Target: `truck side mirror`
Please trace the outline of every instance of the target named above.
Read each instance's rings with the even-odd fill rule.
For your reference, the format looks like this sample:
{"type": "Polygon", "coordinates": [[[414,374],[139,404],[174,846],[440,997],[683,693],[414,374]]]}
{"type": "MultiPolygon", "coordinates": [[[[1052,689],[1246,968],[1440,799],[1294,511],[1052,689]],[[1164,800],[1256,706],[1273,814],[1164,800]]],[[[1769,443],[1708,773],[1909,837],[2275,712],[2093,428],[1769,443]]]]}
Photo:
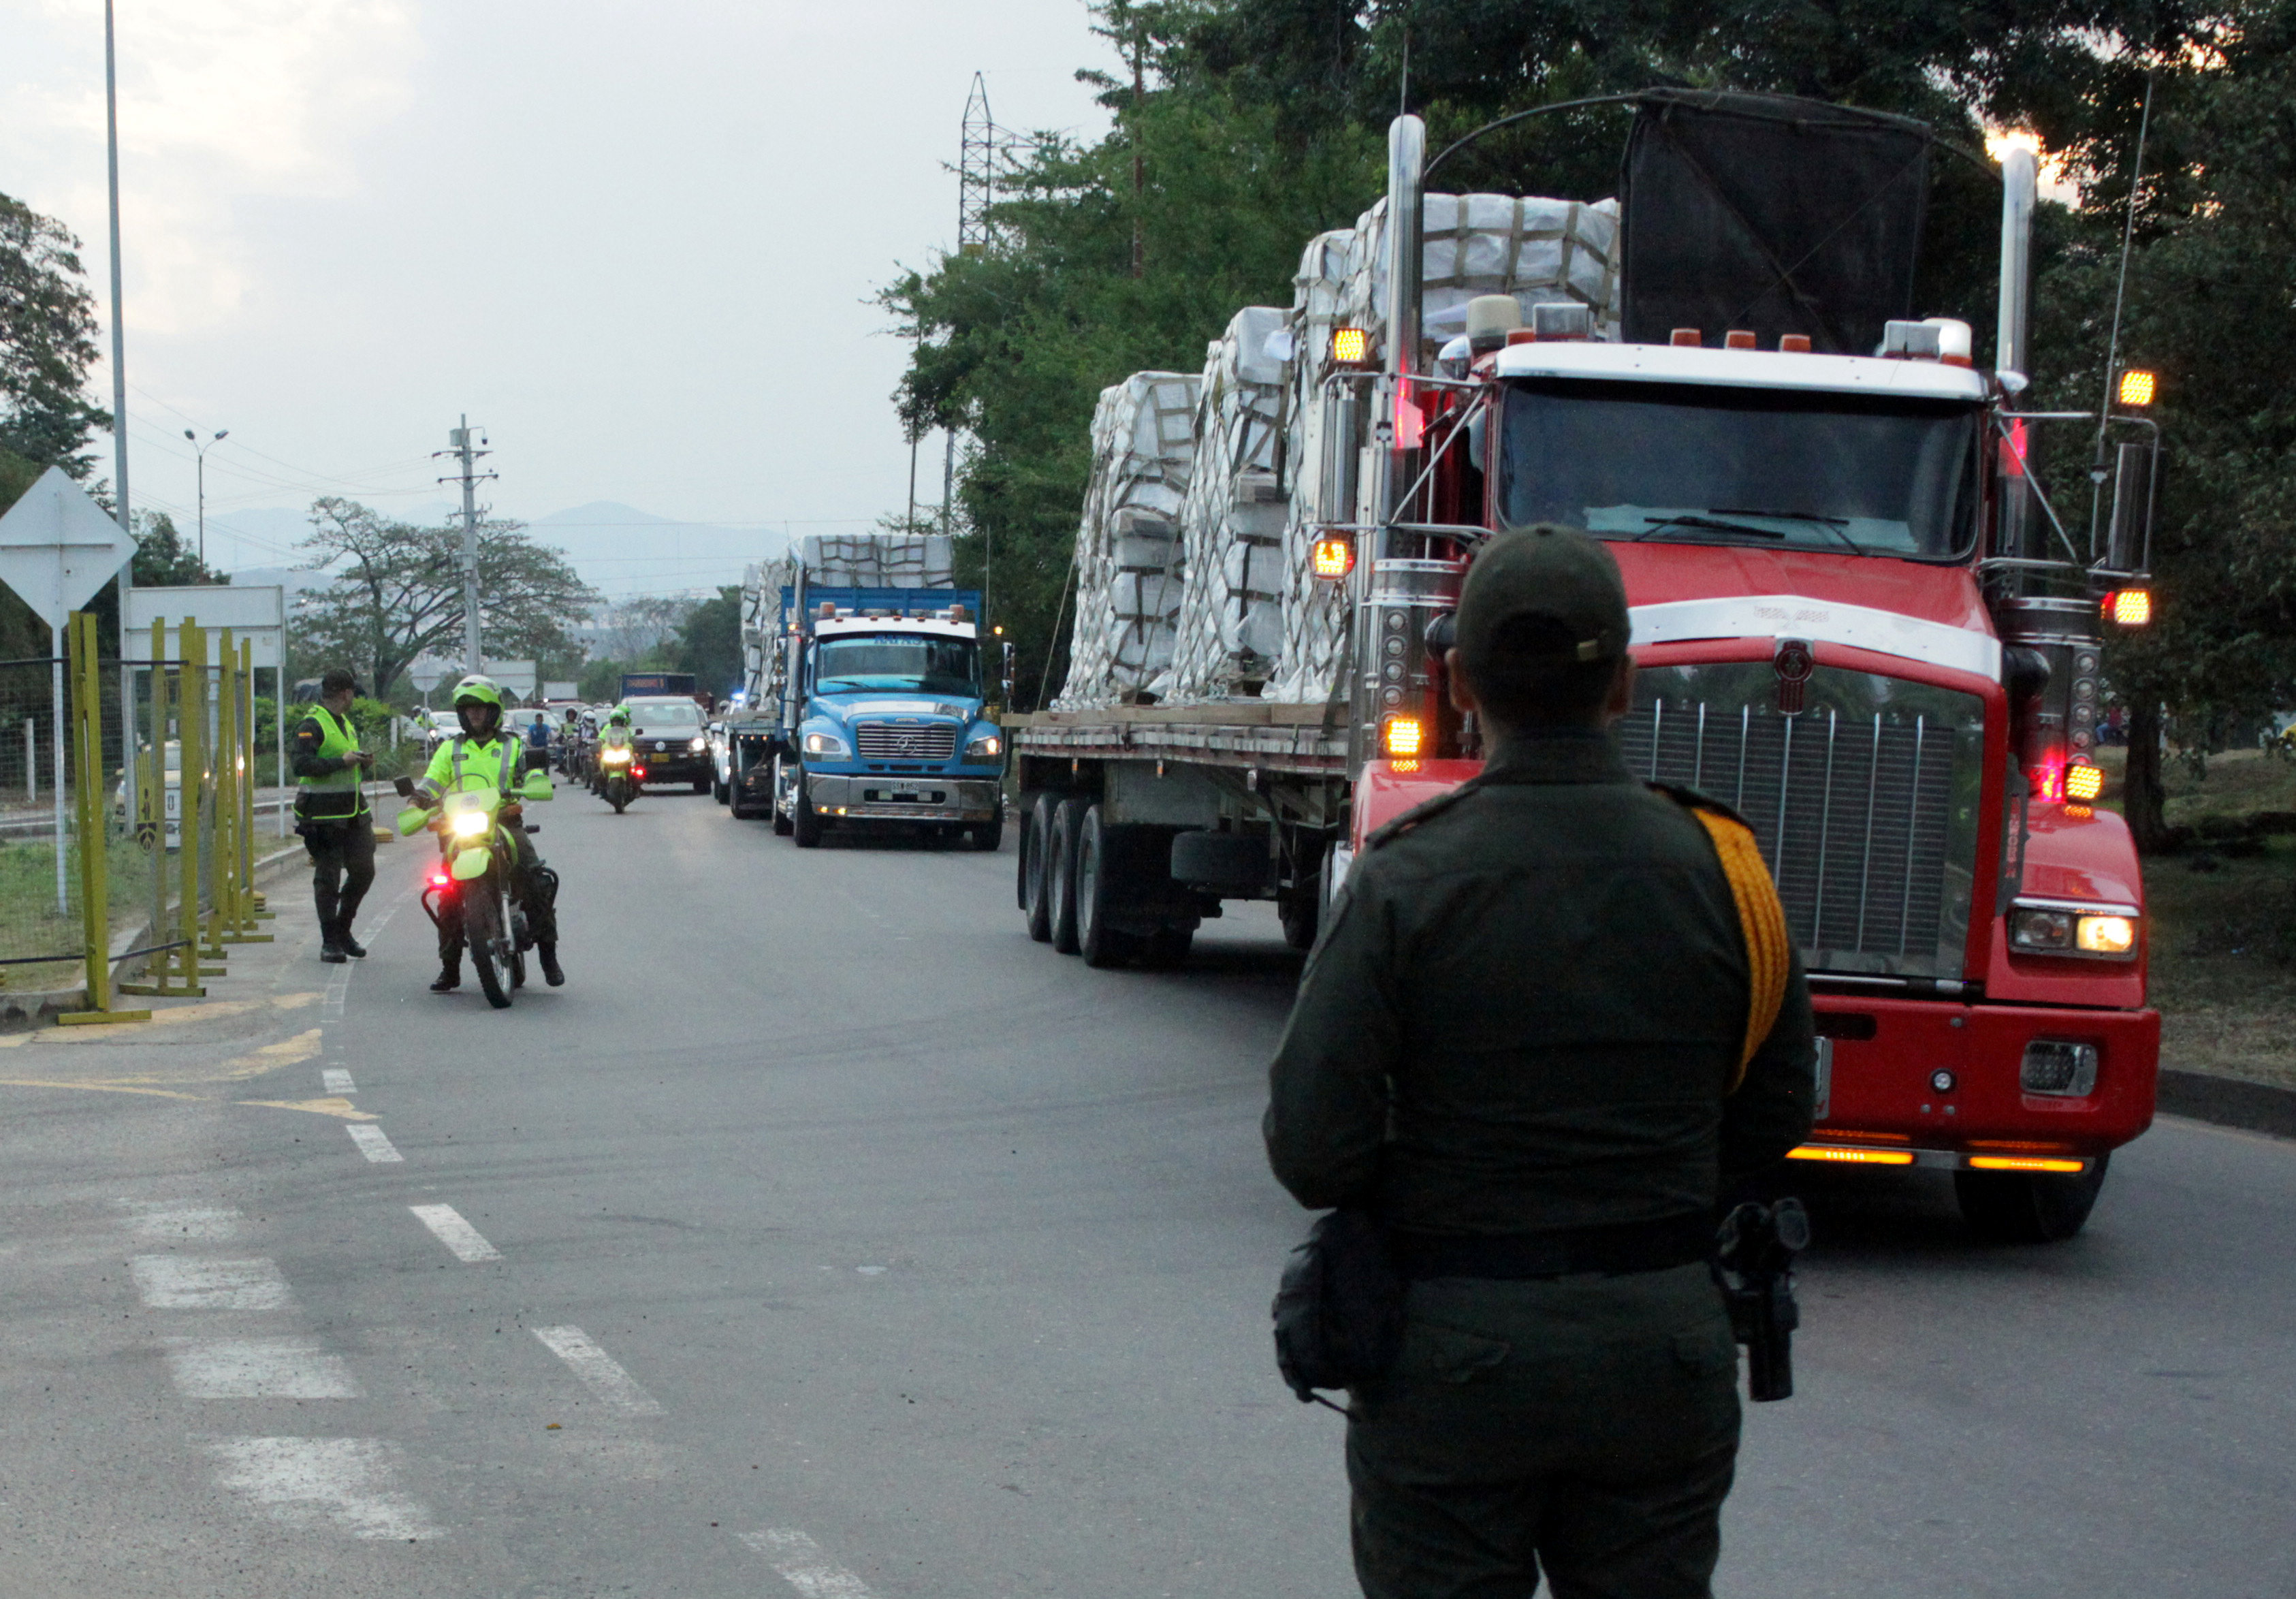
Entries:
{"type": "Polygon", "coordinates": [[[2143,442],[2127,442],[2117,446],[2117,457],[2105,564],[2113,572],[2132,573],[2144,570],[2148,555],[2152,506],[2152,447],[2143,442]]]}

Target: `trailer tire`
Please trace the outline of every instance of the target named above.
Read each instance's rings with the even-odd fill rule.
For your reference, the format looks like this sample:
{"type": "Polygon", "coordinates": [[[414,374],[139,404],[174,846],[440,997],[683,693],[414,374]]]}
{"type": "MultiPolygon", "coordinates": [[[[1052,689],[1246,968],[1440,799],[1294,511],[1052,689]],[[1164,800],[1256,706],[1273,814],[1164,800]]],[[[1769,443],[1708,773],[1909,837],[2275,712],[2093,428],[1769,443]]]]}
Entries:
{"type": "Polygon", "coordinates": [[[1090,801],[1076,795],[1061,800],[1054,809],[1047,840],[1047,903],[1051,942],[1055,951],[1066,955],[1079,953],[1075,883],[1076,842],[1081,818],[1090,801]]]}
{"type": "Polygon", "coordinates": [[[1139,939],[1110,926],[1110,917],[1123,902],[1128,878],[1125,840],[1119,830],[1105,824],[1102,807],[1095,802],[1084,811],[1075,834],[1073,882],[1078,952],[1090,967],[1103,968],[1124,964],[1139,952],[1139,939]]]}
{"type": "Polygon", "coordinates": [[[778,836],[790,836],[793,829],[793,822],[783,801],[783,757],[775,756],[774,761],[768,803],[768,808],[773,831],[778,836]]]}
{"type": "Polygon", "coordinates": [[[1041,792],[1034,795],[1023,817],[1018,870],[1018,893],[1030,939],[1042,944],[1052,939],[1050,874],[1053,820],[1059,799],[1055,793],[1041,792]]]}
{"type": "Polygon", "coordinates": [[[1980,1239],[1997,1243],[2038,1243],[2062,1242],[2077,1234],[2086,1223],[2103,1184],[2110,1157],[2101,1154],[2088,1171],[2077,1175],[1957,1171],[1954,1175],[1956,1199],[1965,1221],[1980,1239]]]}
{"type": "Polygon", "coordinates": [[[824,832],[824,823],[813,807],[804,773],[799,772],[791,830],[794,842],[799,849],[808,849],[819,847],[824,832]]]}
{"type": "Polygon", "coordinates": [[[1279,916],[1286,944],[1294,950],[1306,951],[1313,947],[1320,927],[1324,895],[1324,871],[1328,869],[1328,853],[1316,873],[1292,889],[1280,892],[1277,902],[1279,916]]]}

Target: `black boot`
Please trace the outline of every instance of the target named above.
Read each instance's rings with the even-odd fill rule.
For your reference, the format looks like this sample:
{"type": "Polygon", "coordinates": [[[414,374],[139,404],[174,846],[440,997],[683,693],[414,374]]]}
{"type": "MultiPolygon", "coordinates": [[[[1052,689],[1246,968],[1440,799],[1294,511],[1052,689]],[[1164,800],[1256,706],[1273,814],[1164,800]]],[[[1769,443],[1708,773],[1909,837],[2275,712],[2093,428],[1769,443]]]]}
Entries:
{"type": "Polygon", "coordinates": [[[357,959],[364,959],[369,951],[354,939],[351,933],[348,919],[345,918],[340,922],[335,931],[334,944],[345,955],[357,959]]]}
{"type": "Polygon", "coordinates": [[[554,987],[563,986],[566,980],[564,973],[557,959],[555,942],[538,943],[537,949],[539,965],[548,985],[554,987]]]}
{"type": "Polygon", "coordinates": [[[459,988],[461,978],[461,958],[459,951],[453,955],[442,957],[440,975],[430,985],[430,991],[437,993],[447,993],[459,988]]]}
{"type": "Polygon", "coordinates": [[[331,927],[324,930],[322,952],[319,957],[324,964],[345,964],[348,957],[338,940],[337,933],[331,927]]]}

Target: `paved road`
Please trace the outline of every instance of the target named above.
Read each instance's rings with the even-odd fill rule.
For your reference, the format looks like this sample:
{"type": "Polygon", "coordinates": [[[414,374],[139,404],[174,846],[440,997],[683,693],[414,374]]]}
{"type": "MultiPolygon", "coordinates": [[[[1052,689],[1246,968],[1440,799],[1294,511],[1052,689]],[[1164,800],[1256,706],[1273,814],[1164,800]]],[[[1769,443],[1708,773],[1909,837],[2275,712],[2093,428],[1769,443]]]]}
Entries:
{"type": "MultiPolygon", "coordinates": [[[[1256,1142],[1262,1074],[1296,971],[1267,914],[1210,923],[1185,973],[1093,972],[1028,942],[1010,903],[1010,858],[864,847],[805,853],[698,798],[651,796],[621,819],[575,791],[548,808],[541,842],[563,873],[570,985],[494,1014],[475,994],[434,998],[414,846],[385,849],[372,959],[347,970],[319,966],[287,885],[280,944],[242,950],[208,1001],[143,1030],[0,1044],[0,1588],[12,1595],[801,1595],[803,1599],[1286,1599],[1349,1594],[1338,1418],[1292,1401],[1271,1370],[1265,1314],[1276,1265],[1302,1220],[1265,1173],[1256,1142]]],[[[1814,1198],[1824,1244],[1807,1270],[1800,1398],[1753,1413],[1720,1588],[1729,1596],[2296,1595],[2296,1144],[2167,1122],[2122,1157],[2087,1235],[2058,1249],[1980,1250],[1964,1242],[1945,1192],[1916,1181],[1835,1183],[1814,1198]]]]}

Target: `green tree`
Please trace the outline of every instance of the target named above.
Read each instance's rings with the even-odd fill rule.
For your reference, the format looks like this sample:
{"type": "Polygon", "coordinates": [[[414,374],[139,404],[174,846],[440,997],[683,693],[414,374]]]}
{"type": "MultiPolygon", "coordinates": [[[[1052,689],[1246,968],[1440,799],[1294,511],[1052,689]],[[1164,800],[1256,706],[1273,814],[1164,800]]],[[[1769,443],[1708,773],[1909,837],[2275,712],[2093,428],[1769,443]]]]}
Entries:
{"type": "MultiPolygon", "coordinates": [[[[387,698],[409,663],[425,654],[459,654],[463,627],[462,533],[458,527],[425,528],[393,521],[351,500],[324,496],[310,508],[314,533],[299,545],[312,555],[308,566],[331,574],[329,586],[304,600],[291,626],[297,671],[308,676],[330,664],[347,663],[362,674],[370,693],[387,698]]],[[[577,652],[565,619],[586,615],[599,601],[559,551],[534,543],[520,523],[482,523],[478,550],[482,633],[488,654],[507,658],[566,658],[577,652]]]]}
{"type": "Polygon", "coordinates": [[[716,596],[693,606],[677,627],[674,668],[694,675],[697,688],[722,697],[740,685],[743,663],[741,636],[742,590],[738,585],[720,586],[716,596]]]}
{"type": "Polygon", "coordinates": [[[110,426],[109,414],[87,403],[84,391],[87,374],[98,357],[94,299],[85,283],[78,239],[60,224],[0,193],[0,447],[37,465],[61,464],[75,477],[86,477],[94,463],[86,452],[91,435],[110,426]]]}
{"type": "Polygon", "coordinates": [[[136,550],[133,562],[133,581],[135,587],[161,587],[229,584],[229,575],[203,566],[193,545],[180,534],[168,512],[135,512],[134,517],[136,550]]]}

